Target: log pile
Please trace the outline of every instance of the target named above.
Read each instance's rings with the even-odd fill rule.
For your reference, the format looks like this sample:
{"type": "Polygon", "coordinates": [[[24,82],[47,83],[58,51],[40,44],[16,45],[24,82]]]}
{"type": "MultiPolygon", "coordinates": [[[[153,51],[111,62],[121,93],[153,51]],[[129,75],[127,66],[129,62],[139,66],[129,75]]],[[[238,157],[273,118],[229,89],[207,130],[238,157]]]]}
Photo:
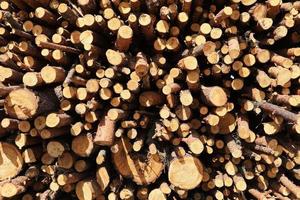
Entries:
{"type": "Polygon", "coordinates": [[[0,0],[0,190],[0,199],[45,200],[49,199],[112,200],[147,199],[154,200],[173,199],[216,200],[229,199],[278,199],[282,200],[300,199],[300,72],[300,1],[263,0],[219,0],[213,1],[193,0],[0,0]]]}

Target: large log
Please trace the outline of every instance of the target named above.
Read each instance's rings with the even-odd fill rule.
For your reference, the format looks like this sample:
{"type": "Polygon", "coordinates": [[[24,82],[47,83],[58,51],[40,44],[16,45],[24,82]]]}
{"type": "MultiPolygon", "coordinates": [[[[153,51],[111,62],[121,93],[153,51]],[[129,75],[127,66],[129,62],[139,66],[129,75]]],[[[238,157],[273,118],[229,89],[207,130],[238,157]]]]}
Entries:
{"type": "Polygon", "coordinates": [[[113,162],[115,167],[121,175],[125,177],[130,178],[135,182],[140,185],[147,185],[152,183],[156,181],[156,180],[161,174],[164,167],[164,163],[163,162],[158,154],[148,154],[150,155],[135,154],[131,155],[130,152],[132,147],[127,138],[122,137],[122,138],[117,140],[113,150],[112,151],[112,156],[113,162]],[[145,161],[146,156],[148,161],[145,161]]]}
{"type": "Polygon", "coordinates": [[[20,119],[24,120],[33,118],[35,116],[42,114],[44,114],[52,110],[55,110],[58,102],[58,100],[54,92],[55,91],[48,90],[50,91],[34,91],[27,89],[18,89],[9,93],[7,97],[5,99],[4,108],[8,115],[14,118],[20,119]]]}
{"type": "Polygon", "coordinates": [[[198,186],[201,182],[203,178],[203,165],[199,159],[195,157],[187,155],[187,156],[176,158],[173,159],[170,163],[168,174],[169,181],[175,186],[185,190],[189,190],[193,189],[198,186]]]}
{"type": "Polygon", "coordinates": [[[0,142],[0,156],[1,160],[0,167],[0,180],[4,180],[8,178],[12,178],[19,174],[23,167],[23,159],[21,154],[19,150],[13,145],[8,143],[0,142]]]}

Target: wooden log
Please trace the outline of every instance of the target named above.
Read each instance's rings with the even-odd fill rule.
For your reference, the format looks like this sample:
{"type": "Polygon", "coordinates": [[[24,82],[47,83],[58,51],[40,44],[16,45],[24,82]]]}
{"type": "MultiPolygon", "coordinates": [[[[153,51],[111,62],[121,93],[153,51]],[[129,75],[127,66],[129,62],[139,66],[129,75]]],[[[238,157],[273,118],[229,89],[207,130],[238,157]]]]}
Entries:
{"type": "Polygon", "coordinates": [[[255,102],[255,104],[265,111],[272,114],[272,115],[279,116],[290,122],[292,122],[298,124],[300,123],[300,119],[298,115],[287,110],[281,107],[270,103],[264,102],[255,102]]]}
{"type": "Polygon", "coordinates": [[[151,16],[145,13],[144,13],[142,14],[141,14],[138,21],[140,26],[141,26],[141,30],[147,40],[152,40],[154,37],[154,31],[153,20],[151,16]]]}
{"type": "Polygon", "coordinates": [[[93,142],[93,139],[91,134],[87,134],[85,135],[81,135],[77,136],[72,140],[72,144],[71,149],[72,147],[73,152],[82,157],[89,157],[90,155],[95,149],[93,142]]]}
{"type": "Polygon", "coordinates": [[[75,24],[78,17],[77,13],[73,11],[69,6],[68,8],[68,5],[64,3],[63,3],[59,4],[59,5],[57,9],[60,15],[65,19],[72,24],[75,24]]]}
{"type": "Polygon", "coordinates": [[[23,77],[23,81],[24,85],[31,87],[40,86],[44,84],[45,83],[43,79],[42,78],[41,74],[37,72],[28,72],[26,73],[25,73],[23,77]]]}
{"type": "Polygon", "coordinates": [[[131,42],[132,44],[133,30],[128,26],[121,26],[118,30],[117,38],[116,42],[116,46],[119,51],[127,51],[129,49],[131,42]]]}
{"type": "Polygon", "coordinates": [[[99,165],[103,164],[105,162],[107,154],[107,151],[102,149],[102,150],[99,151],[97,156],[96,159],[96,163],[99,165]]]}
{"type": "MultiPolygon", "coordinates": [[[[62,153],[63,154],[59,156],[57,160],[57,164],[60,168],[67,169],[71,169],[74,165],[76,157],[73,153],[66,151],[62,153]]],[[[57,181],[58,183],[58,180],[57,181]]]]}
{"type": "Polygon", "coordinates": [[[16,29],[12,29],[11,32],[11,34],[18,35],[16,36],[22,37],[28,39],[32,41],[34,41],[34,37],[32,35],[21,30],[16,29]]]}
{"type": "Polygon", "coordinates": [[[22,156],[24,160],[24,163],[33,163],[37,162],[40,158],[42,154],[41,149],[39,146],[36,146],[28,148],[23,151],[22,156]]]}
{"type": "Polygon", "coordinates": [[[58,175],[57,179],[57,183],[61,186],[66,186],[64,185],[76,183],[85,178],[86,176],[86,174],[84,173],[71,173],[67,174],[62,174],[58,175]]]}
{"type": "Polygon", "coordinates": [[[241,151],[242,147],[239,145],[238,145],[232,137],[228,136],[227,139],[227,147],[229,150],[231,154],[234,158],[240,158],[242,155],[242,149],[241,151]]]}
{"type": "Polygon", "coordinates": [[[267,198],[263,193],[256,189],[252,188],[250,190],[249,188],[249,193],[253,196],[259,200],[266,200],[267,198]]]}
{"type": "Polygon", "coordinates": [[[98,129],[97,130],[96,135],[94,138],[94,142],[98,145],[102,145],[109,146],[113,145],[114,141],[115,131],[115,122],[114,120],[110,120],[108,116],[104,116],[100,121],[98,125],[98,129]]]}
{"type": "Polygon", "coordinates": [[[197,69],[198,65],[198,63],[197,59],[193,56],[188,56],[184,58],[180,60],[179,59],[178,66],[179,68],[189,70],[193,70],[197,69]]]}
{"type": "Polygon", "coordinates": [[[9,181],[5,182],[2,184],[1,185],[0,193],[2,197],[10,198],[15,196],[26,191],[26,188],[29,182],[29,178],[25,176],[19,176],[9,181]]]}
{"type": "Polygon", "coordinates": [[[35,16],[39,19],[49,24],[54,25],[56,24],[56,16],[51,12],[42,7],[39,7],[35,9],[35,16]]]}
{"type": "Polygon", "coordinates": [[[60,44],[57,44],[45,41],[36,40],[36,45],[40,47],[50,49],[54,49],[52,50],[58,49],[62,51],[76,54],[79,54],[81,51],[75,48],[69,46],[65,46],[60,44]]]}
{"type": "Polygon", "coordinates": [[[297,185],[300,157],[297,139],[300,128],[298,109],[300,103],[298,86],[300,74],[298,63],[300,35],[297,30],[300,24],[299,12],[300,3],[296,1],[269,0],[265,2],[253,0],[238,0],[209,2],[185,0],[149,0],[145,1],[95,0],[60,1],[56,0],[28,0],[16,1],[1,0],[0,5],[0,64],[0,138],[8,143],[0,142],[0,198],[25,199],[64,199],[67,192],[70,198],[87,199],[176,199],[240,199],[298,199],[297,185]],[[11,182],[18,174],[32,179],[27,184],[3,191],[2,184],[11,182]],[[205,157],[205,166],[195,156],[205,157]],[[108,167],[113,163],[115,171],[108,167]],[[201,188],[200,192],[193,189],[197,187],[201,188]],[[22,149],[20,153],[15,147],[22,149]]]}
{"type": "Polygon", "coordinates": [[[216,87],[211,87],[201,86],[202,91],[201,89],[202,94],[201,97],[208,105],[213,106],[223,106],[227,101],[227,96],[224,90],[220,87],[214,86],[216,87]]]}
{"type": "Polygon", "coordinates": [[[247,185],[242,175],[240,174],[238,174],[233,177],[233,181],[235,185],[235,187],[236,187],[238,191],[245,191],[247,189],[247,185]]]}
{"type": "Polygon", "coordinates": [[[80,181],[76,184],[76,188],[75,189],[77,197],[81,200],[96,199],[101,193],[99,189],[99,187],[96,181],[94,180],[85,179],[85,180],[80,181]]]}
{"type": "Polygon", "coordinates": [[[79,0],[78,3],[78,4],[80,7],[84,12],[85,13],[93,13],[95,10],[96,4],[94,0],[79,0]]]}
{"type": "Polygon", "coordinates": [[[157,188],[158,189],[153,189],[149,194],[148,198],[149,200],[160,199],[165,200],[167,199],[165,194],[159,189],[157,188]]]}
{"type": "Polygon", "coordinates": [[[24,147],[25,147],[37,144],[41,142],[38,138],[35,138],[23,133],[22,133],[18,135],[17,136],[15,139],[15,143],[18,148],[21,149],[24,147]]]}
{"type": "Polygon", "coordinates": [[[57,102],[57,98],[54,93],[53,91],[40,92],[36,92],[26,89],[18,89],[9,93],[5,100],[5,102],[4,107],[9,116],[20,119],[24,120],[29,119],[37,115],[44,113],[46,113],[56,108],[57,102]],[[26,111],[23,109],[26,108],[26,111]]]}
{"type": "Polygon", "coordinates": [[[18,125],[18,129],[22,132],[29,132],[31,128],[31,125],[29,121],[20,121],[18,125]]]}
{"type": "Polygon", "coordinates": [[[204,149],[204,146],[201,140],[200,139],[199,135],[195,134],[197,133],[194,133],[190,134],[187,138],[183,138],[182,141],[184,141],[188,146],[191,151],[192,152],[196,155],[198,155],[202,153],[204,149]]]}
{"type": "Polygon", "coordinates": [[[96,173],[96,178],[97,182],[99,185],[102,191],[105,191],[109,185],[110,181],[110,176],[106,167],[104,166],[100,167],[99,167],[96,173]]]}
{"type": "Polygon", "coordinates": [[[122,137],[116,141],[115,146],[115,150],[112,151],[112,156],[113,162],[115,166],[119,172],[121,174],[125,177],[131,178],[134,182],[140,185],[147,185],[154,182],[160,175],[162,171],[164,165],[158,154],[151,154],[149,155],[147,163],[144,163],[143,158],[144,155],[140,154],[132,155],[128,154],[132,147],[129,142],[127,138],[122,137]],[[140,174],[140,166],[143,166],[143,172],[144,173],[140,174]]]}
{"type": "Polygon", "coordinates": [[[61,142],[57,141],[53,141],[55,140],[51,141],[47,144],[47,152],[51,157],[56,158],[62,155],[65,150],[65,148],[64,146],[61,142]]]}
{"type": "Polygon", "coordinates": [[[50,127],[51,128],[57,127],[55,128],[57,128],[65,126],[70,124],[72,119],[71,120],[71,116],[68,115],[64,113],[65,114],[52,113],[48,115],[46,119],[46,126],[50,127]]]}
{"type": "Polygon", "coordinates": [[[64,135],[68,134],[67,133],[67,129],[65,128],[55,128],[51,129],[44,129],[39,132],[41,133],[39,133],[41,138],[44,139],[48,139],[58,137],[64,135]]]}
{"type": "Polygon", "coordinates": [[[141,52],[140,52],[136,55],[136,59],[135,70],[136,74],[140,77],[143,77],[148,73],[149,69],[149,64],[147,63],[147,59],[143,53],[141,52]]]}
{"type": "Polygon", "coordinates": [[[168,176],[169,180],[173,185],[182,189],[188,190],[192,189],[196,187],[201,183],[203,176],[203,166],[201,162],[195,157],[191,156],[186,156],[182,158],[176,158],[171,161],[169,168],[168,176]],[[184,170],[181,170],[187,167],[191,170],[188,171],[184,170]],[[193,176],[188,176],[189,172],[193,174],[193,176]]]}
{"type": "Polygon", "coordinates": [[[118,66],[124,63],[125,61],[125,55],[116,51],[109,49],[106,52],[106,57],[109,63],[112,65],[118,66]]]}
{"type": "MultiPolygon", "coordinates": [[[[1,82],[5,82],[20,83],[22,82],[22,79],[23,73],[17,71],[13,69],[1,66],[0,67],[0,78],[1,82]]],[[[1,63],[1,58],[0,61],[1,63]]]]}
{"type": "Polygon", "coordinates": [[[233,11],[231,7],[225,7],[220,11],[218,12],[214,18],[214,21],[217,23],[219,23],[227,18],[231,16],[233,11]]]}
{"type": "Polygon", "coordinates": [[[6,86],[2,85],[4,86],[0,86],[0,96],[3,97],[7,96],[11,91],[18,89],[22,87],[21,85],[11,86],[6,86]]]}
{"type": "Polygon", "coordinates": [[[295,95],[288,95],[274,94],[272,97],[272,99],[275,103],[289,106],[293,106],[297,107],[298,105],[298,101],[299,97],[297,95],[293,96],[295,95]]]}
{"type": "Polygon", "coordinates": [[[298,189],[300,188],[297,186],[284,175],[282,175],[279,177],[279,181],[293,193],[296,197],[296,198],[300,198],[300,193],[298,189]]]}
{"type": "Polygon", "coordinates": [[[89,163],[84,160],[78,160],[74,163],[74,167],[77,172],[82,172],[86,171],[91,167],[90,163],[89,163]]]}
{"type": "Polygon", "coordinates": [[[286,68],[290,68],[293,64],[293,61],[288,58],[281,56],[277,54],[273,54],[271,57],[271,62],[272,62],[286,68]]]}
{"type": "Polygon", "coordinates": [[[1,127],[6,129],[9,130],[17,130],[18,128],[18,124],[20,123],[19,120],[8,118],[3,118],[0,125],[1,125],[1,127]]]}
{"type": "MultiPolygon", "coordinates": [[[[23,165],[23,159],[21,154],[17,148],[13,145],[8,143],[1,142],[0,145],[0,153],[2,160],[1,164],[0,165],[1,170],[0,171],[0,179],[1,181],[6,179],[8,178],[12,178],[19,174],[22,169],[23,165]]],[[[3,195],[0,191],[1,196],[3,196],[3,195]]]]}

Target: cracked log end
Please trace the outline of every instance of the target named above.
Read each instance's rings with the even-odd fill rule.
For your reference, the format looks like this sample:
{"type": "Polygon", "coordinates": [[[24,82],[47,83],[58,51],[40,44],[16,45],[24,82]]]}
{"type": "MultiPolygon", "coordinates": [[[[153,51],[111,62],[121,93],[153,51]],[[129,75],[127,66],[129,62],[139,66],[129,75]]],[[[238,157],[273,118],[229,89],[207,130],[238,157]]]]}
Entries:
{"type": "Polygon", "coordinates": [[[0,180],[4,180],[5,179],[14,177],[21,171],[23,164],[23,159],[21,154],[17,148],[13,145],[6,143],[0,142],[0,180]]]}
{"type": "Polygon", "coordinates": [[[37,113],[38,107],[39,99],[35,94],[35,93],[27,89],[18,89],[9,93],[5,100],[5,110],[9,116],[20,119],[25,120],[31,118],[37,113]]]}
{"type": "Polygon", "coordinates": [[[116,141],[117,150],[112,153],[113,162],[116,168],[122,176],[133,179],[133,181],[140,185],[147,185],[151,183],[155,182],[162,172],[164,165],[163,161],[158,154],[150,154],[146,157],[140,154],[134,154],[128,153],[131,151],[132,147],[127,138],[122,138],[116,141]]]}

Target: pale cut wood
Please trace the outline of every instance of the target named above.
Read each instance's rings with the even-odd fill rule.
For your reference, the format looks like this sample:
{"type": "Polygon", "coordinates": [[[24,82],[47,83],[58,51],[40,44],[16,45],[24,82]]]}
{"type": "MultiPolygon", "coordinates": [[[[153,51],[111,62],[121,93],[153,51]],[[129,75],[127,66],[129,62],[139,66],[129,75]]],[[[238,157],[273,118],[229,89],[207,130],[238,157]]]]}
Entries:
{"type": "Polygon", "coordinates": [[[61,13],[62,17],[72,24],[75,24],[76,22],[76,20],[78,16],[69,6],[68,8],[68,5],[64,3],[63,3],[59,4],[59,5],[57,9],[60,15],[61,13]]]}
{"type": "Polygon", "coordinates": [[[65,114],[52,113],[48,115],[46,119],[46,126],[47,126],[51,128],[57,127],[56,128],[62,127],[66,125],[69,125],[71,122],[71,116],[68,115],[64,113],[65,114]]]}
{"type": "Polygon", "coordinates": [[[165,194],[159,189],[158,188],[153,190],[149,193],[148,199],[151,200],[159,199],[164,200],[165,200],[167,199],[165,194]]]}
{"type": "Polygon", "coordinates": [[[114,141],[115,131],[115,121],[110,119],[109,118],[108,116],[104,116],[100,121],[98,125],[98,129],[97,130],[96,135],[94,138],[94,142],[98,145],[102,145],[109,146],[113,145],[114,141]]]}
{"type": "Polygon", "coordinates": [[[60,174],[57,178],[57,183],[61,186],[63,186],[69,184],[76,183],[85,178],[86,174],[82,173],[70,173],[68,174],[60,174]]]}
{"type": "Polygon", "coordinates": [[[89,157],[90,155],[95,149],[93,142],[93,139],[91,134],[82,134],[78,136],[77,136],[72,140],[72,144],[71,147],[73,151],[73,152],[82,157],[89,157]]]}
{"type": "Polygon", "coordinates": [[[296,198],[300,198],[300,195],[299,186],[296,185],[291,181],[284,175],[282,175],[279,177],[279,181],[293,193],[296,197],[296,198]]]}
{"type": "Polygon", "coordinates": [[[37,72],[29,72],[25,73],[23,77],[23,81],[24,85],[31,87],[40,86],[44,84],[44,80],[42,78],[41,74],[37,72]]]}
{"type": "Polygon", "coordinates": [[[203,176],[203,166],[201,162],[196,157],[190,156],[186,156],[182,158],[176,158],[171,161],[169,168],[168,176],[169,180],[173,185],[178,187],[182,189],[188,190],[192,189],[196,187],[201,183],[203,176]],[[189,175],[191,172],[192,176],[189,175]],[[185,169],[190,169],[188,170],[183,170],[185,169]]]}
{"type": "Polygon", "coordinates": [[[44,113],[46,113],[52,110],[56,107],[57,103],[57,99],[53,91],[36,92],[26,89],[18,89],[9,93],[5,100],[5,104],[4,107],[9,116],[20,119],[24,120],[29,119],[37,115],[44,113]],[[25,113],[24,108],[26,108],[26,112],[25,113]]]}
{"type": "Polygon", "coordinates": [[[0,193],[2,197],[10,198],[22,193],[26,191],[26,187],[29,181],[29,178],[25,176],[19,176],[11,180],[7,181],[2,184],[1,185],[0,193]]]}
{"type": "Polygon", "coordinates": [[[116,44],[117,49],[121,51],[127,51],[129,49],[131,42],[132,44],[133,30],[128,26],[121,26],[118,31],[117,37],[116,44]]]}
{"type": "Polygon", "coordinates": [[[64,81],[65,79],[65,70],[63,68],[59,67],[49,66],[45,66],[47,67],[43,67],[41,71],[41,76],[44,82],[49,84],[50,83],[60,83],[64,81]]]}
{"type": "Polygon", "coordinates": [[[78,199],[83,200],[89,200],[96,199],[101,193],[101,192],[97,183],[95,180],[91,180],[88,179],[80,181],[76,184],[76,189],[75,189],[78,199]]]}
{"type": "Polygon", "coordinates": [[[147,185],[154,182],[160,175],[163,169],[164,165],[158,154],[150,154],[148,158],[148,162],[144,163],[142,154],[136,154],[138,160],[128,153],[132,147],[127,138],[122,137],[116,141],[116,151],[112,152],[112,156],[114,164],[117,169],[123,176],[132,178],[134,182],[140,185],[147,185]],[[138,163],[137,165],[136,160],[138,163]]]}
{"type": "MultiPolygon", "coordinates": [[[[19,174],[22,169],[23,165],[23,159],[21,154],[17,148],[13,145],[8,143],[0,142],[0,155],[2,159],[2,161],[0,165],[0,179],[1,181],[6,179],[8,178],[12,178],[19,174]]],[[[1,195],[3,194],[0,191],[1,195]]]]}
{"type": "Polygon", "coordinates": [[[47,144],[47,151],[50,156],[54,158],[56,158],[62,155],[65,150],[65,148],[64,146],[61,142],[57,141],[53,141],[55,140],[51,141],[47,144]]]}
{"type": "Polygon", "coordinates": [[[108,172],[106,168],[107,167],[99,167],[96,173],[97,184],[98,183],[102,191],[105,191],[106,189],[109,185],[110,181],[110,177],[108,172]]]}
{"type": "Polygon", "coordinates": [[[41,142],[38,138],[32,137],[26,134],[22,133],[20,133],[20,135],[19,133],[15,139],[15,143],[18,148],[21,149],[24,147],[32,145],[39,144],[41,142]]]}
{"type": "Polygon", "coordinates": [[[201,98],[207,103],[212,106],[224,106],[227,101],[227,96],[225,92],[222,88],[217,86],[212,87],[201,86],[202,92],[201,98]]]}

